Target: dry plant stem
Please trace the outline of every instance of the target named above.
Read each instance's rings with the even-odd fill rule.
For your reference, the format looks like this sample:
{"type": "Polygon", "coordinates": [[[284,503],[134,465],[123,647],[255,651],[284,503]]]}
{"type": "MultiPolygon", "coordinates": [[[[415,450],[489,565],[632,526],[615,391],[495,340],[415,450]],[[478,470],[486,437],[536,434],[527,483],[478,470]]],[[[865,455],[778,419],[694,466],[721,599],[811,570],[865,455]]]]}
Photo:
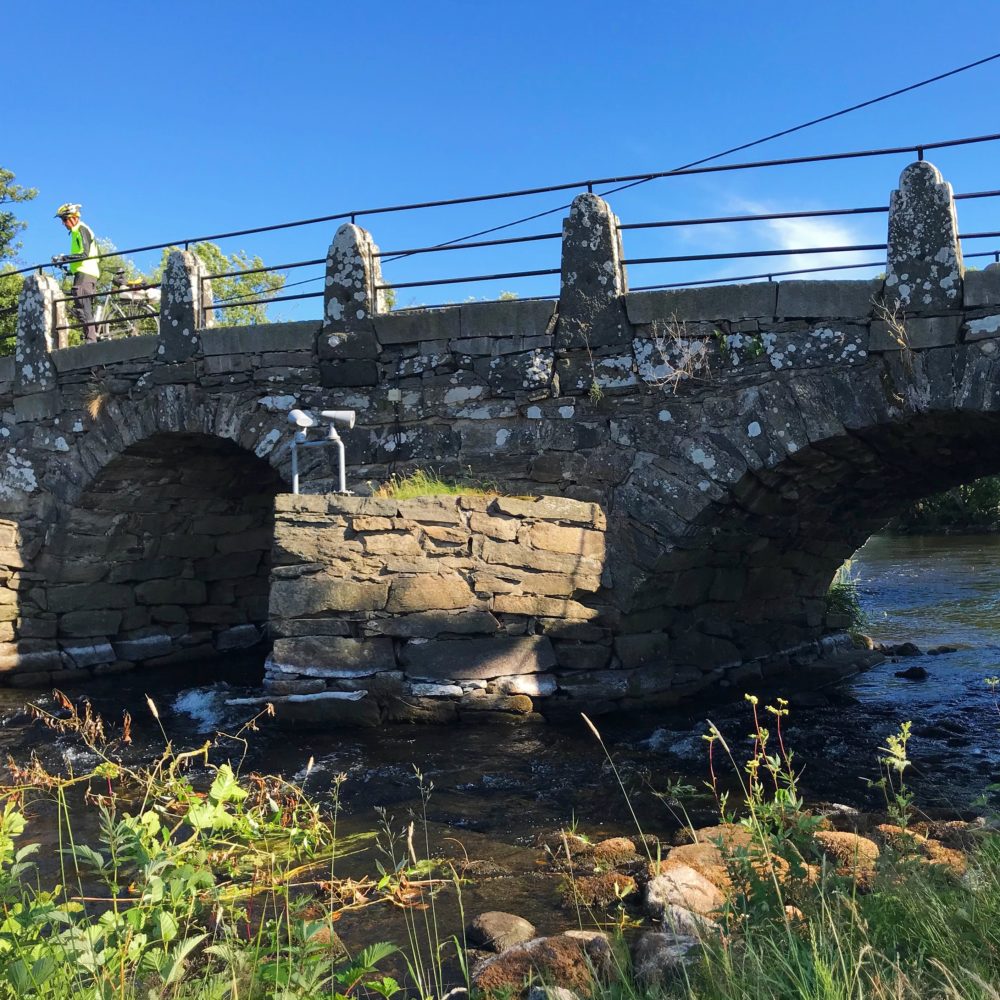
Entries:
{"type": "Polygon", "coordinates": [[[599,732],[594,724],[585,713],[581,713],[581,716],[598,741],[610,765],[627,804],[630,814],[641,839],[649,861],[653,864],[653,858],[647,841],[619,772],[599,732]]]}

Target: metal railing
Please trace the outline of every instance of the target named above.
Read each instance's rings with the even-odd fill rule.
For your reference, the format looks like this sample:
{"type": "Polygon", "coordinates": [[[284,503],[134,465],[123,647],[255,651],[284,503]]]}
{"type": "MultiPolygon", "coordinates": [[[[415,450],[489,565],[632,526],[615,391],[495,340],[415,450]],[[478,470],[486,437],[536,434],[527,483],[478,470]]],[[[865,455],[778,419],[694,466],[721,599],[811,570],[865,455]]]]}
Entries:
{"type": "MultiPolygon", "coordinates": [[[[943,141],[725,164],[712,163],[661,171],[603,177],[469,196],[354,209],[314,217],[139,246],[98,255],[103,258],[284,231],[323,224],[431,210],[517,200],[546,194],[585,190],[605,195],[654,180],[850,161],[914,154],[921,159],[929,151],[961,148],[1000,140],[1000,132],[943,141]]],[[[492,253],[505,252],[561,239],[561,232],[545,232],[489,239],[479,238],[563,212],[570,206],[560,205],[452,239],[375,253],[383,267],[447,252],[492,253]]],[[[618,227],[623,238],[633,234],[716,226],[799,220],[816,220],[887,214],[888,205],[768,212],[625,222],[618,227]]],[[[638,267],[825,255],[840,256],[885,251],[885,243],[859,242],[826,246],[760,247],[713,253],[638,254],[624,257],[623,266],[638,267]]],[[[378,291],[443,287],[487,282],[551,277],[560,274],[559,266],[525,266],[521,265],[427,276],[399,273],[398,279],[387,275],[377,286],[378,291]]],[[[822,267],[784,268],[730,276],[709,275],[695,280],[669,280],[632,288],[682,287],[869,268],[885,267],[885,260],[829,262],[822,267]]],[[[289,288],[325,279],[325,256],[273,265],[229,270],[210,275],[206,280],[235,279],[267,274],[285,274],[308,267],[324,268],[323,273],[294,282],[289,288]]],[[[207,310],[223,312],[234,308],[322,298],[323,290],[283,294],[276,292],[231,295],[214,302],[207,310]]],[[[955,195],[956,201],[1000,198],[1000,190],[982,190],[955,195]]],[[[1000,238],[1000,230],[962,233],[962,241],[1000,238]]],[[[33,265],[7,274],[23,274],[49,265],[33,265]]],[[[966,256],[988,256],[994,252],[966,256]]]]}

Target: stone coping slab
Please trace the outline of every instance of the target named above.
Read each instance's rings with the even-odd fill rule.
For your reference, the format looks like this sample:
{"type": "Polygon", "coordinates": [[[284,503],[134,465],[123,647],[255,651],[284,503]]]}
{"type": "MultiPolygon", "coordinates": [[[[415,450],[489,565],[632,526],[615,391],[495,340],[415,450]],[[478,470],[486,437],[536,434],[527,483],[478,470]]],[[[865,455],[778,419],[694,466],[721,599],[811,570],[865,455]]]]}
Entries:
{"type": "Polygon", "coordinates": [[[133,360],[154,360],[158,339],[155,335],[146,335],[99,341],[95,344],[85,344],[53,351],[51,357],[57,372],[62,372],[86,369],[133,360]]]}
{"type": "Polygon", "coordinates": [[[763,282],[752,284],[738,284],[627,293],[625,297],[628,320],[637,325],[668,320],[675,316],[678,321],[709,321],[772,318],[776,315],[778,288],[776,283],[763,282]]]}
{"type": "Polygon", "coordinates": [[[200,331],[203,352],[206,356],[251,353],[315,350],[315,345],[321,326],[320,321],[303,321],[207,329],[200,331]]]}

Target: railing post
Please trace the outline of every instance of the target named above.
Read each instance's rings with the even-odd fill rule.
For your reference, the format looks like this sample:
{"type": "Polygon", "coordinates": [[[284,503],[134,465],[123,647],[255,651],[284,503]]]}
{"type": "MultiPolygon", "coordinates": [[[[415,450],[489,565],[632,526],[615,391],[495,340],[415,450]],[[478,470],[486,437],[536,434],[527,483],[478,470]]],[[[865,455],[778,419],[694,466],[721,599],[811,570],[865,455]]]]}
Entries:
{"type": "Polygon", "coordinates": [[[200,347],[199,327],[212,301],[211,282],[202,280],[208,277],[206,267],[195,254],[189,251],[174,251],[169,254],[161,282],[161,292],[158,359],[170,363],[186,360],[196,354],[200,347]]]}
{"type": "Polygon", "coordinates": [[[921,159],[902,170],[898,189],[892,192],[888,226],[886,297],[897,301],[904,309],[914,312],[932,312],[957,308],[962,302],[963,263],[952,187],[933,164],[921,159]]]}
{"type": "Polygon", "coordinates": [[[39,273],[26,276],[19,297],[15,353],[16,381],[16,392],[23,396],[56,388],[56,375],[50,356],[52,350],[66,340],[66,331],[57,328],[66,324],[65,311],[59,300],[64,297],[59,285],[51,276],[39,273]]]}
{"type": "Polygon", "coordinates": [[[561,278],[556,346],[560,349],[585,347],[590,349],[621,344],[631,339],[631,328],[625,313],[624,295],[627,290],[627,277],[624,266],[619,221],[605,201],[591,192],[576,196],[563,226],[561,278]]]}
{"type": "Polygon", "coordinates": [[[377,286],[382,284],[379,250],[370,233],[355,224],[347,223],[338,228],[327,254],[323,322],[318,351],[324,384],[336,384],[328,380],[335,378],[335,370],[343,367],[343,363],[360,362],[373,369],[379,349],[374,330],[373,317],[386,311],[385,292],[377,286]]]}

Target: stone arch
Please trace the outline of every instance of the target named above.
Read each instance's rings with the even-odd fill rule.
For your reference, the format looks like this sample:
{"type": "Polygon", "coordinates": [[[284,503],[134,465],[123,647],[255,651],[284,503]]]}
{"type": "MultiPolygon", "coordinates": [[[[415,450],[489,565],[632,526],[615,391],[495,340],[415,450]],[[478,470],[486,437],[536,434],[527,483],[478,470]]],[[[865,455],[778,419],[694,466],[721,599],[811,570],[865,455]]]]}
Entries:
{"type": "Polygon", "coordinates": [[[826,617],[825,593],[838,567],[874,533],[913,501],[1000,470],[1000,375],[992,354],[970,344],[951,349],[885,360],[850,372],[826,372],[741,387],[723,397],[700,399],[696,430],[670,438],[659,428],[638,429],[637,442],[647,450],[611,503],[623,516],[609,518],[610,571],[620,595],[622,632],[656,635],[675,669],[729,676],[734,667],[773,658],[776,652],[799,649],[847,623],[826,617]]]}
{"type": "Polygon", "coordinates": [[[39,681],[81,679],[81,671],[103,672],[200,660],[265,643],[274,495],[283,491],[288,461],[284,414],[180,386],[160,386],[136,399],[110,398],[59,464],[49,464],[37,483],[50,502],[33,506],[47,513],[22,532],[25,569],[37,579],[34,588],[20,596],[17,655],[43,653],[46,670],[20,676],[39,681]]]}

